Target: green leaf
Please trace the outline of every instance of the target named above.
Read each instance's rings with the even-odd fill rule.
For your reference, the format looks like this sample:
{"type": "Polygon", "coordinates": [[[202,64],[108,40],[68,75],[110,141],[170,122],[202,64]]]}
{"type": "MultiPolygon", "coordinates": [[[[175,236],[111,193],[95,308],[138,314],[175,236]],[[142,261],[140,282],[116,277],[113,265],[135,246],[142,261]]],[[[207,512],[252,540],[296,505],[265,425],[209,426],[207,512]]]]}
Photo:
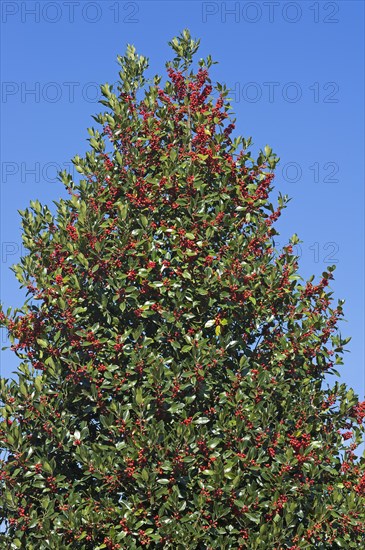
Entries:
{"type": "Polygon", "coordinates": [[[143,401],[142,391],[141,388],[137,388],[135,398],[137,405],[141,405],[143,401]]]}
{"type": "Polygon", "coordinates": [[[141,475],[143,480],[146,481],[149,479],[148,471],[145,467],[142,471],[141,475]]]}
{"type": "Polygon", "coordinates": [[[265,156],[267,157],[271,156],[272,152],[272,148],[267,145],[266,145],[264,149],[265,156]]]}
{"type": "Polygon", "coordinates": [[[43,349],[47,347],[48,345],[47,341],[46,341],[42,339],[37,339],[37,342],[43,349]]]}
{"type": "Polygon", "coordinates": [[[193,424],[197,424],[199,425],[208,423],[210,420],[209,418],[205,417],[201,417],[193,421],[195,423],[193,424]]]}
{"type": "Polygon", "coordinates": [[[222,442],[222,440],[217,438],[218,439],[213,439],[208,442],[208,446],[209,448],[213,449],[217,446],[222,442]]]}
{"type": "Polygon", "coordinates": [[[249,519],[256,524],[260,523],[260,518],[258,514],[254,514],[246,512],[246,513],[243,514],[249,519]]]}
{"type": "Polygon", "coordinates": [[[53,473],[53,470],[50,464],[46,461],[44,461],[43,464],[43,470],[48,473],[53,473]]]}
{"type": "Polygon", "coordinates": [[[183,403],[175,403],[177,404],[173,404],[168,410],[170,413],[174,413],[181,410],[185,407],[185,404],[183,403]]]}
{"type": "Polygon", "coordinates": [[[185,353],[191,350],[192,348],[192,346],[190,345],[185,345],[181,348],[181,352],[184,353],[185,353]]]}

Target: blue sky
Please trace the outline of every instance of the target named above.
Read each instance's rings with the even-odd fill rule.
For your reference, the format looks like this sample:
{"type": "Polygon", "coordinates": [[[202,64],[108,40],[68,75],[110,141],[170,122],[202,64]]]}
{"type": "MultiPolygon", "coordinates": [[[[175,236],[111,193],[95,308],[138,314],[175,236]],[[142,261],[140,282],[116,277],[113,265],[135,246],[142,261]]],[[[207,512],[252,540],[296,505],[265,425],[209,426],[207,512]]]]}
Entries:
{"type": "MultiPolygon", "coordinates": [[[[280,191],[293,197],[277,226],[281,233],[280,244],[285,244],[289,236],[296,232],[303,241],[300,248],[300,273],[307,279],[312,273],[319,277],[326,266],[336,263],[335,280],[331,283],[335,298],[344,298],[347,322],[341,325],[343,336],[352,335],[340,377],[364,398],[364,131],[364,44],[363,35],[364,5],[362,1],[330,2],[300,1],[296,2],[262,1],[258,2],[142,1],[135,2],[109,1],[2,1],[1,8],[2,121],[1,126],[1,277],[0,298],[4,305],[21,306],[24,296],[10,267],[22,253],[19,209],[25,209],[34,198],[48,205],[66,194],[61,183],[56,180],[56,171],[65,168],[72,170],[70,158],[87,150],[87,127],[97,126],[91,116],[105,109],[96,102],[100,94],[97,85],[116,82],[118,75],[117,54],[124,54],[127,43],[135,44],[138,52],[150,58],[150,75],[165,74],[165,61],[173,57],[167,42],[186,27],[201,41],[199,58],[210,54],[219,64],[212,67],[212,78],[234,89],[231,94],[236,119],[236,134],[253,137],[254,152],[268,143],[281,159],[276,173],[274,196],[280,191]]],[[[16,357],[7,350],[1,354],[1,376],[10,376],[17,366],[16,357]]]]}

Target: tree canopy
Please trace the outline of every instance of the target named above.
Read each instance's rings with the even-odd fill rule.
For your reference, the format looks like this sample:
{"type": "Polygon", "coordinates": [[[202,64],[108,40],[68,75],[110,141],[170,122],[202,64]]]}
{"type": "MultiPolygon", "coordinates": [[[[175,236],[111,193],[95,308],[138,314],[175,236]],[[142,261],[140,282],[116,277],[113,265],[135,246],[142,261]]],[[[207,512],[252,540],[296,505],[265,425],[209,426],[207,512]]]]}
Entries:
{"type": "Polygon", "coordinates": [[[298,275],[298,258],[292,251],[299,238],[295,234],[282,250],[275,250],[275,224],[289,199],[280,194],[275,205],[270,200],[277,157],[268,145],[253,159],[250,138],[233,137],[234,124],[227,87],[211,81],[209,71],[213,63],[211,57],[194,62],[199,43],[186,30],[170,42],[175,58],[166,64],[167,77],[145,78],[148,61],[129,44],[125,56],[119,56],[119,86],[101,85],[105,112],[93,117],[100,129],[89,128],[90,151],[72,159],[81,179],[77,181],[64,170],[59,176],[71,196],[56,203],[57,214],[35,200],[21,215],[26,254],[13,269],[28,295],[23,307],[0,312],[0,324],[7,329],[12,349],[20,361],[16,380],[0,379],[1,420],[0,425],[0,516],[4,526],[0,538],[4,548],[51,549],[250,549],[361,548],[365,541],[365,458],[355,455],[364,433],[365,404],[343,383],[326,384],[324,379],[343,363],[344,347],[349,340],[342,337],[337,325],[343,317],[343,300],[335,305],[329,286],[334,266],[323,272],[317,284],[298,275]]]}

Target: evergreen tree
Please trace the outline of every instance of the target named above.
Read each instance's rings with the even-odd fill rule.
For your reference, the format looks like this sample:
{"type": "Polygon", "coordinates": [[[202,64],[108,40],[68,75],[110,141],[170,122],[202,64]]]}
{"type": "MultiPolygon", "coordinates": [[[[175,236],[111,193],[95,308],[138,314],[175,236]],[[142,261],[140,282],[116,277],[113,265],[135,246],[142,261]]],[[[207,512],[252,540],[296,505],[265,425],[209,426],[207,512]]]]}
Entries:
{"type": "Polygon", "coordinates": [[[101,130],[89,129],[91,151],[72,160],[83,179],[77,182],[65,171],[59,174],[71,197],[56,203],[56,215],[36,200],[21,214],[24,246],[29,251],[13,269],[28,294],[23,308],[0,313],[1,325],[7,329],[13,351],[20,360],[16,381],[1,378],[0,467],[2,548],[59,549],[302,549],[362,548],[365,541],[365,461],[354,453],[362,440],[365,406],[344,383],[325,384],[325,377],[340,365],[347,340],[342,338],[337,325],[343,317],[342,300],[335,308],[328,286],[334,267],[327,268],[317,285],[298,276],[298,258],[293,252],[296,236],[281,250],[275,250],[275,223],[289,198],[279,195],[277,207],[269,201],[277,157],[267,145],[255,160],[249,151],[251,140],[231,137],[234,126],[226,87],[212,84],[208,73],[213,59],[200,60],[194,72],[193,57],[199,45],[186,30],[170,42],[175,58],[167,64],[167,82],[160,87],[161,77],[145,80],[148,61],[129,45],[124,57],[118,56],[120,82],[115,90],[107,84],[101,87],[107,112],[94,117],[101,130]]]}

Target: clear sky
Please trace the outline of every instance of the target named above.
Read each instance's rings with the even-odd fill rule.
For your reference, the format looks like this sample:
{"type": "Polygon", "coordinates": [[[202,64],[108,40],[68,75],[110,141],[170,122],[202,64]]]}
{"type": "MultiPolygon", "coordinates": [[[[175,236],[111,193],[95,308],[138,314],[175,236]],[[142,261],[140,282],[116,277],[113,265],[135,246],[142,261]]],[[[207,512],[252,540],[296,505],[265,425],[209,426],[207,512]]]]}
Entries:
{"type": "MultiPolygon", "coordinates": [[[[331,283],[335,298],[346,298],[345,313],[348,322],[341,325],[343,336],[352,335],[340,377],[364,398],[364,40],[364,3],[360,1],[253,1],[247,2],[153,1],[2,1],[1,5],[2,120],[1,125],[1,277],[0,298],[5,306],[21,306],[24,296],[10,266],[18,261],[22,251],[19,209],[25,209],[33,198],[52,207],[52,201],[66,196],[63,185],[55,179],[57,170],[66,168],[72,171],[71,158],[88,150],[87,127],[98,126],[90,116],[104,110],[97,102],[100,84],[116,82],[118,75],[117,54],[124,54],[127,43],[135,44],[138,52],[150,58],[150,75],[165,74],[165,61],[173,57],[167,42],[186,27],[201,41],[200,58],[210,54],[219,64],[212,67],[212,78],[234,89],[231,94],[236,119],[236,134],[253,137],[254,151],[268,143],[281,158],[276,174],[274,196],[280,191],[293,197],[277,226],[281,233],[280,245],[295,232],[303,241],[300,249],[300,272],[305,278],[313,274],[319,277],[326,266],[336,263],[335,280],[331,283]]],[[[1,375],[9,377],[18,364],[15,355],[4,350],[1,354],[1,375]]]]}

